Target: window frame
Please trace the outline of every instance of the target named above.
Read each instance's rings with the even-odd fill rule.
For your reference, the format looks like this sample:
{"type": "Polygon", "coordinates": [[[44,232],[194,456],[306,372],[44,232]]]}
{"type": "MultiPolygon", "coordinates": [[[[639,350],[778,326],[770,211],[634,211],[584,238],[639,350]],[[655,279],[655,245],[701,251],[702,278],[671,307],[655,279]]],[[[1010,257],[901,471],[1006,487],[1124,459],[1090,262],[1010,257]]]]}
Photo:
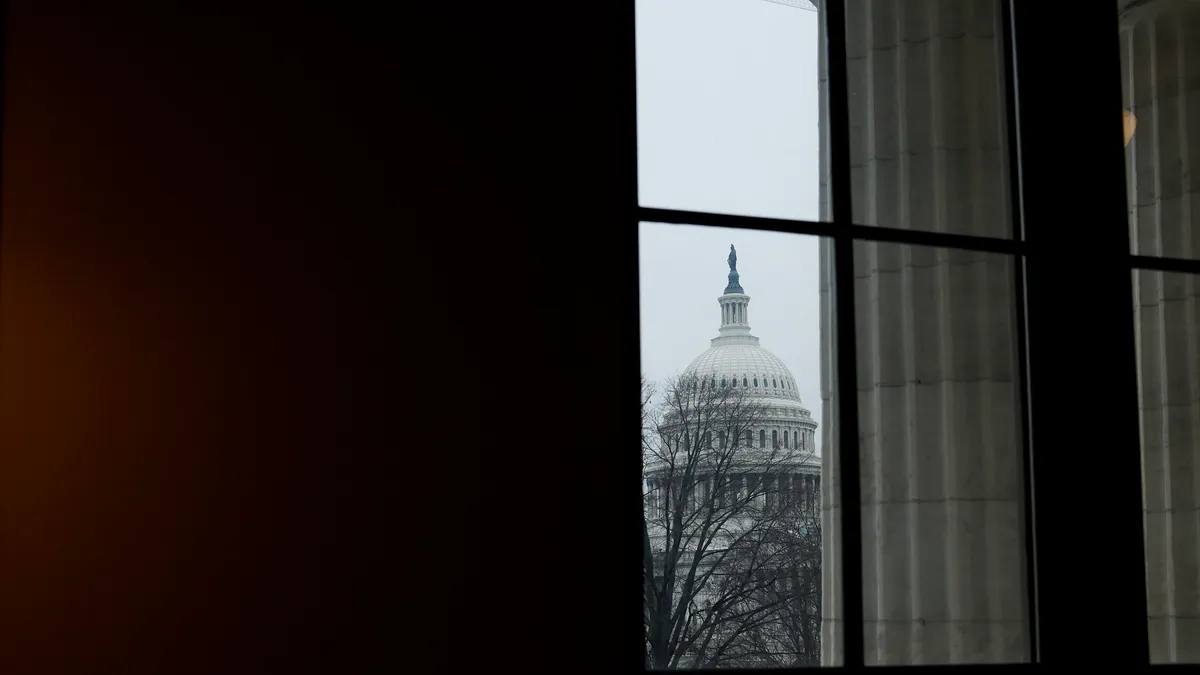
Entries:
{"type": "MultiPolygon", "coordinates": [[[[1001,0],[1013,229],[1011,240],[854,224],[851,210],[847,78],[845,52],[845,0],[824,0],[825,23],[827,58],[829,166],[832,221],[814,222],[646,207],[638,204],[637,159],[635,0],[628,0],[623,15],[622,129],[628,142],[623,152],[629,211],[622,236],[627,297],[638,297],[638,229],[641,222],[727,227],[825,237],[834,242],[835,335],[855,336],[852,247],[858,240],[971,250],[1012,256],[1014,268],[1026,504],[1025,517],[1031,663],[996,666],[958,665],[953,668],[1023,670],[1096,664],[1142,667],[1149,665],[1136,357],[1133,314],[1133,275],[1137,269],[1200,274],[1200,260],[1133,255],[1127,226],[1124,156],[1118,150],[1119,121],[1086,113],[1120,106],[1118,15],[1109,3],[1080,3],[1072,8],[1074,31],[1027,3],[1001,0]],[[1106,383],[1104,405],[1124,414],[1105,415],[1107,447],[1100,456],[1077,448],[1081,421],[1063,410],[1063,396],[1106,383]],[[1109,579],[1121,579],[1098,593],[1079,572],[1079,560],[1103,555],[1109,579]],[[1097,56],[1069,77],[1046,63],[1063,63],[1064,37],[1078,54],[1097,56]],[[1096,650],[1097,635],[1080,627],[1080,617],[1105,616],[1103,632],[1121,636],[1096,650]],[[1070,162],[1071,182],[1086,184],[1085,199],[1064,199],[1063,160],[1070,162]],[[1084,506],[1073,483],[1106,488],[1084,506]],[[1099,349],[1106,356],[1104,373],[1099,371],[1090,353],[1099,349]],[[1112,144],[1094,142],[1111,133],[1112,144]],[[1082,274],[1088,291],[1078,294],[1082,274]]],[[[862,625],[862,538],[842,536],[842,589],[845,626],[862,625]]],[[[857,405],[838,405],[839,468],[844,476],[860,476],[857,443],[859,424],[857,405]]],[[[836,352],[836,391],[856,390],[857,355],[852,339],[840,338],[836,352]]],[[[862,531],[858,481],[842,481],[843,527],[849,532],[862,531]]],[[[845,630],[841,669],[862,667],[864,661],[862,632],[845,630]]],[[[641,621],[630,620],[629,665],[645,670],[641,621]]],[[[624,348],[638,355],[640,327],[637,302],[630,302],[624,348]]],[[[642,509],[640,491],[622,506],[632,533],[639,532],[642,509]]],[[[641,539],[632,535],[627,556],[631,574],[641,575],[641,539]]],[[[640,436],[639,399],[629,394],[628,436],[640,436]]],[[[630,582],[630,616],[642,613],[640,582],[630,582]]],[[[630,475],[642,476],[635,453],[628,453],[630,475]]],[[[633,357],[628,381],[639,383],[638,359],[633,357]]]]}

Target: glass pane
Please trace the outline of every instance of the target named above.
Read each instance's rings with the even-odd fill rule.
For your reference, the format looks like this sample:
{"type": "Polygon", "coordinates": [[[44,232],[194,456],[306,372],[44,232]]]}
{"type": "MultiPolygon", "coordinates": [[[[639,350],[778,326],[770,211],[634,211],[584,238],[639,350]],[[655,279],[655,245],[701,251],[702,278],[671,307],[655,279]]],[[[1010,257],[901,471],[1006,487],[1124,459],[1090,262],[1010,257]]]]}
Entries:
{"type": "Polygon", "coordinates": [[[816,221],[818,217],[817,15],[814,5],[806,0],[637,0],[637,72],[639,192],[642,206],[816,221]]]}
{"type": "Polygon", "coordinates": [[[1139,371],[1139,402],[1143,471],[1148,602],[1151,660],[1155,663],[1200,663],[1200,346],[1200,279],[1193,275],[1140,270],[1133,273],[1136,295],[1135,318],[1139,371]]]}
{"type": "Polygon", "coordinates": [[[850,117],[853,220],[860,224],[1006,238],[1013,236],[1007,142],[1001,0],[847,0],[846,50],[850,117]]]}
{"type": "Polygon", "coordinates": [[[825,401],[821,391],[817,240],[811,237],[764,232],[643,223],[640,229],[640,298],[643,392],[644,540],[648,546],[644,584],[647,661],[650,668],[796,667],[822,664],[822,598],[830,583],[822,574],[821,423],[825,401]]]}
{"type": "Polygon", "coordinates": [[[1200,258],[1200,2],[1133,2],[1125,0],[1121,18],[1121,68],[1126,126],[1126,178],[1132,248],[1136,254],[1180,258],[1200,258]]]}
{"type": "Polygon", "coordinates": [[[1002,255],[884,243],[858,242],[855,247],[857,372],[860,433],[865,661],[869,665],[1021,663],[1030,660],[1028,589],[1025,563],[1024,470],[1019,411],[1019,380],[1012,258],[1002,255]]]}

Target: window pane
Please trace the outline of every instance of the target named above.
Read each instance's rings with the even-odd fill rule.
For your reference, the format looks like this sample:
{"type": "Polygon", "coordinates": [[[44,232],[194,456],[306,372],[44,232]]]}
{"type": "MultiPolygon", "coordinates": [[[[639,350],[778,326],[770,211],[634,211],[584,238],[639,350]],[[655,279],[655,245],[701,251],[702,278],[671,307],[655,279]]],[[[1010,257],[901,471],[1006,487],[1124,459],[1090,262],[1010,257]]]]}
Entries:
{"type": "Polygon", "coordinates": [[[817,12],[808,0],[637,0],[638,160],[640,201],[643,206],[805,220],[818,219],[817,12]]]}
{"type": "Polygon", "coordinates": [[[1188,258],[1200,258],[1200,2],[1164,2],[1136,3],[1126,2],[1121,21],[1121,71],[1125,113],[1127,117],[1126,173],[1132,246],[1135,253],[1142,255],[1188,258]]]}
{"type": "Polygon", "coordinates": [[[644,581],[647,657],[651,668],[776,667],[821,665],[822,592],[830,583],[822,578],[821,461],[811,442],[799,449],[770,442],[786,429],[820,440],[823,402],[820,392],[816,238],[765,232],[643,223],[640,229],[641,356],[644,375],[643,421],[644,515],[650,566],[644,581]],[[730,444],[698,445],[692,440],[715,433],[730,444]],[[763,387],[770,379],[794,382],[794,388],[763,387]],[[736,272],[731,267],[731,243],[736,245],[736,272]]]}
{"type": "Polygon", "coordinates": [[[1006,238],[1013,236],[1007,142],[1001,0],[847,0],[846,48],[849,99],[853,220],[861,224],[1006,238]]]}
{"type": "Polygon", "coordinates": [[[1134,273],[1136,299],[1135,314],[1139,370],[1139,399],[1143,471],[1148,602],[1151,660],[1156,663],[1200,663],[1200,346],[1200,279],[1192,275],[1141,270],[1134,273]]]}
{"type": "MultiPolygon", "coordinates": [[[[1023,454],[1020,429],[1013,265],[1009,256],[885,243],[860,242],[855,245],[855,286],[860,436],[865,660],[868,665],[969,664],[1029,661],[1028,597],[1025,562],[1023,454]]],[[[836,549],[824,557],[827,565],[837,565],[836,549]]]]}

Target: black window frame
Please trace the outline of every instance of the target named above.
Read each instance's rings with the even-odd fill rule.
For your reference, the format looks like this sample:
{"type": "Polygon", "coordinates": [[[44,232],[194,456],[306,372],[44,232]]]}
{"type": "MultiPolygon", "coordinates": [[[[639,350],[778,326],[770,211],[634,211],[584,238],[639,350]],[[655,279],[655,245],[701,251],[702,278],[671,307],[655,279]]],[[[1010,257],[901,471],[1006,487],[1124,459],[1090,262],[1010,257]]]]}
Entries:
{"type": "MultiPolygon", "coordinates": [[[[1128,231],[1125,178],[1118,111],[1121,101],[1117,10],[1109,3],[1078,3],[1067,10],[1071,17],[1049,16],[1033,2],[1002,1],[1006,71],[1006,100],[1014,221],[1013,239],[1002,239],[857,225],[851,214],[847,80],[845,53],[845,0],[825,0],[827,61],[832,222],[811,222],[645,207],[638,205],[634,0],[626,0],[622,23],[623,168],[629,209],[622,236],[627,297],[638,297],[638,226],[643,222],[715,226],[819,236],[833,239],[835,266],[836,335],[854,336],[853,245],[858,239],[1006,254],[1014,260],[1026,498],[1026,553],[1030,600],[1031,663],[996,666],[959,665],[954,669],[1023,670],[1086,665],[1149,667],[1136,359],[1133,314],[1133,274],[1139,269],[1200,274],[1200,261],[1133,255],[1128,231]],[[1108,441],[1101,447],[1081,445],[1083,418],[1074,411],[1103,405],[1108,441]],[[1093,560],[1104,559],[1106,586],[1098,590],[1082,570],[1093,560]],[[1080,504],[1081,486],[1098,486],[1094,499],[1080,504]],[[1090,391],[1102,392],[1098,401],[1083,398],[1090,391]],[[1104,617],[1092,625],[1084,617],[1104,617]],[[1112,109],[1111,118],[1094,112],[1112,109]]],[[[842,586],[845,626],[862,625],[861,540],[842,536],[842,586]]],[[[838,405],[840,468],[845,476],[859,476],[857,445],[858,406],[838,405]]],[[[629,665],[644,670],[640,583],[630,583],[629,665]]],[[[854,391],[857,353],[842,337],[837,350],[836,391],[854,391]]],[[[843,527],[849,532],[860,531],[859,481],[842,481],[843,527]]],[[[862,632],[846,630],[841,668],[859,668],[864,661],[862,632]]],[[[640,323],[637,302],[631,302],[626,317],[625,347],[638,354],[640,323]]],[[[631,535],[640,531],[640,488],[623,506],[631,535]]],[[[632,535],[624,559],[640,579],[641,539],[632,535]]],[[[641,433],[632,387],[626,428],[631,438],[641,433]]],[[[628,453],[628,472],[641,480],[636,453],[628,453]]],[[[625,378],[638,384],[641,372],[631,369],[625,378]]]]}

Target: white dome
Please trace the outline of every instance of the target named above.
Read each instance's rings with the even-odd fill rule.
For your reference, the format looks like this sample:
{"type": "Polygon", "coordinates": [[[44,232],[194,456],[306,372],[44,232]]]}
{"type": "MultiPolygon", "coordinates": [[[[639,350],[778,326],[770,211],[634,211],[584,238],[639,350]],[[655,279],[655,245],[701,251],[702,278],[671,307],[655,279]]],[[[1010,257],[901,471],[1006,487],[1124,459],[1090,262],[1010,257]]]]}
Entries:
{"type": "Polygon", "coordinates": [[[726,379],[735,380],[738,387],[745,387],[750,391],[767,397],[784,399],[800,402],[795,380],[788,369],[781,360],[768,350],[755,344],[720,344],[710,348],[697,357],[684,371],[685,376],[707,376],[719,383],[726,379]]]}

